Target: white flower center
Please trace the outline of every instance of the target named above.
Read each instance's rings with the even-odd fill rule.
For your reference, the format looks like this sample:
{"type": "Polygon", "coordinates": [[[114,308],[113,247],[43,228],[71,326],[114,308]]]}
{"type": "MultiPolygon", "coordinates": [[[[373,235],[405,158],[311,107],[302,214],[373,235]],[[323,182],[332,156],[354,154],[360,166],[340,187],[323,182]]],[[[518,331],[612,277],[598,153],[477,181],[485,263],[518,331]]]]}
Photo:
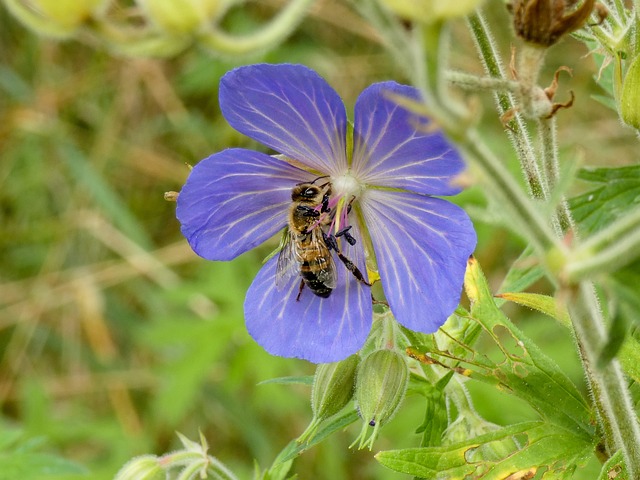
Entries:
{"type": "Polygon", "coordinates": [[[362,193],[363,187],[349,172],[345,174],[331,179],[332,191],[335,196],[349,199],[353,197],[358,197],[362,193]]]}

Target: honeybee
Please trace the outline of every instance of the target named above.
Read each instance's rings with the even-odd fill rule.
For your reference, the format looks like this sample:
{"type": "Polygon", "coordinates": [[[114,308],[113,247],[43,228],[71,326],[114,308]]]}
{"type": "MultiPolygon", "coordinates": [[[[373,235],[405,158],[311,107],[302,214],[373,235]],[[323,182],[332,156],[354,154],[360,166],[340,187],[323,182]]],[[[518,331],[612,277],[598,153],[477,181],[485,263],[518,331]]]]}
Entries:
{"type": "MultiPolygon", "coordinates": [[[[277,261],[276,274],[276,287],[282,289],[291,275],[298,274],[302,277],[297,299],[298,301],[305,285],[316,295],[323,298],[329,297],[337,283],[337,273],[331,250],[335,251],[339,258],[358,280],[370,286],[358,268],[340,252],[335,236],[325,234],[324,230],[334,218],[329,206],[329,201],[331,194],[331,182],[320,185],[314,183],[324,177],[320,177],[312,182],[305,182],[295,185],[291,194],[292,203],[288,215],[288,231],[277,261]]],[[[348,227],[335,235],[337,236],[344,236],[348,243],[355,244],[356,240],[348,233],[348,227]]]]}

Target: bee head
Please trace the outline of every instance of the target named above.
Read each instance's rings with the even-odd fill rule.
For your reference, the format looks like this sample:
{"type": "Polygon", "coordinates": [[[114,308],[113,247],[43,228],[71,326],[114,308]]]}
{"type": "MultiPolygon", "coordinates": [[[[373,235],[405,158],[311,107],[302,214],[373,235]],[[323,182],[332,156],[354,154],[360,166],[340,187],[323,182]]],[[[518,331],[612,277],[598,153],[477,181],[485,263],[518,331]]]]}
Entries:
{"type": "Polygon", "coordinates": [[[309,183],[302,183],[297,185],[293,188],[291,196],[293,201],[307,201],[314,202],[318,198],[322,199],[322,188],[316,185],[309,183]]]}
{"type": "Polygon", "coordinates": [[[327,178],[326,177],[320,177],[311,182],[305,182],[297,184],[292,191],[291,197],[293,201],[305,201],[318,204],[322,202],[325,196],[331,194],[331,185],[329,181],[321,185],[315,185],[316,181],[321,178],[327,178]]]}

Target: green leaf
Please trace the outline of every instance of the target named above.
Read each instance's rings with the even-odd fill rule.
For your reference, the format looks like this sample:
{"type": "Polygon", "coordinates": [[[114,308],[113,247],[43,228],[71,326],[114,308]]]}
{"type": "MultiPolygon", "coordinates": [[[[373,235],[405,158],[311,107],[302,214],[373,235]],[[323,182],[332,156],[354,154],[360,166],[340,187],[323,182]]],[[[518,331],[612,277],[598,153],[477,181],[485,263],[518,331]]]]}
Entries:
{"type": "MultiPolygon", "coordinates": [[[[496,305],[484,276],[477,261],[472,258],[469,262],[465,279],[465,288],[472,305],[469,317],[478,322],[502,352],[503,359],[494,360],[469,349],[465,357],[457,358],[466,369],[465,374],[474,379],[488,383],[502,390],[521,398],[531,405],[542,417],[569,430],[588,437],[592,435],[593,430],[588,404],[576,387],[552,360],[548,357],[505,316],[496,305]]],[[[449,352],[439,352],[445,358],[449,352]]]]}
{"type": "MultiPolygon", "coordinates": [[[[437,384],[433,385],[425,381],[421,382],[420,392],[425,398],[425,414],[423,423],[417,428],[416,433],[422,435],[421,441],[420,445],[424,447],[431,446],[439,446],[442,442],[442,437],[448,425],[447,407],[444,389],[453,375],[453,372],[449,372],[439,380],[437,384]]],[[[416,385],[413,374],[411,384],[416,385]]]]}
{"type": "Polygon", "coordinates": [[[7,454],[0,454],[0,480],[43,480],[50,477],[86,474],[87,472],[85,468],[60,457],[51,454],[31,452],[12,452],[7,454]]]}
{"type": "MultiPolygon", "coordinates": [[[[624,324],[617,314],[609,331],[609,340],[603,348],[601,355],[600,362],[607,362],[616,354],[626,374],[640,383],[640,342],[631,335],[625,335],[626,330],[622,331],[624,324]]],[[[571,321],[568,312],[552,297],[529,293],[505,293],[497,295],[497,297],[534,309],[555,319],[566,328],[571,328],[571,321]]]]}
{"type": "Polygon", "coordinates": [[[557,304],[556,300],[552,297],[545,295],[529,293],[515,293],[507,292],[496,295],[496,297],[519,304],[520,305],[534,309],[555,319],[563,326],[569,328],[571,327],[571,320],[568,311],[562,306],[557,304]]]}
{"type": "Polygon", "coordinates": [[[521,292],[544,276],[544,272],[538,261],[535,258],[532,246],[528,246],[519,257],[512,265],[501,285],[498,292],[521,292]]]}
{"type": "Polygon", "coordinates": [[[276,467],[281,463],[294,459],[305,451],[319,443],[335,432],[340,430],[360,419],[356,410],[351,410],[341,415],[333,417],[320,425],[315,435],[307,442],[301,444],[294,440],[288,444],[286,448],[282,451],[274,461],[272,469],[276,467]]]}
{"type": "Polygon", "coordinates": [[[628,210],[640,204],[640,165],[615,168],[587,168],[579,171],[578,178],[597,185],[593,189],[579,196],[572,198],[569,203],[575,220],[578,224],[583,234],[589,234],[602,229],[611,222],[621,216],[628,210]]]}
{"type": "Polygon", "coordinates": [[[289,385],[293,384],[302,385],[312,386],[313,382],[314,376],[310,375],[311,376],[297,376],[281,377],[269,379],[259,382],[258,385],[274,384],[285,385],[289,385]]]}
{"type": "Polygon", "coordinates": [[[503,428],[465,441],[434,447],[384,451],[377,454],[376,459],[383,465],[395,471],[423,478],[445,478],[449,480],[460,480],[470,478],[486,480],[501,480],[515,473],[529,471],[535,473],[538,469],[545,468],[554,473],[554,478],[570,478],[577,466],[581,464],[591,455],[593,444],[582,436],[577,436],[561,427],[544,422],[527,422],[503,428]],[[494,454],[501,449],[491,447],[504,445],[508,441],[512,441],[514,437],[521,441],[522,447],[515,451],[505,451],[497,458],[490,458],[486,453],[494,454]],[[482,458],[472,458],[478,452],[482,458]]]}

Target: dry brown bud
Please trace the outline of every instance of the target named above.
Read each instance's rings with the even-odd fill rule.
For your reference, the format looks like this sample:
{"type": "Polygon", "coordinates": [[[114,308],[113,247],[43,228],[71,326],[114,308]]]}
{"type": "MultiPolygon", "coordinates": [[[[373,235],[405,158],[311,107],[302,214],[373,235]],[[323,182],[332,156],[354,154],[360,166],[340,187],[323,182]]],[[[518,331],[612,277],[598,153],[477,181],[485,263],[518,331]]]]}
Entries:
{"type": "Polygon", "coordinates": [[[595,0],[584,0],[580,6],[575,7],[577,0],[514,0],[509,8],[513,15],[514,27],[517,35],[526,41],[541,46],[548,47],[556,43],[562,35],[573,32],[582,26],[588,18],[593,10],[596,3],[595,0]]]}

